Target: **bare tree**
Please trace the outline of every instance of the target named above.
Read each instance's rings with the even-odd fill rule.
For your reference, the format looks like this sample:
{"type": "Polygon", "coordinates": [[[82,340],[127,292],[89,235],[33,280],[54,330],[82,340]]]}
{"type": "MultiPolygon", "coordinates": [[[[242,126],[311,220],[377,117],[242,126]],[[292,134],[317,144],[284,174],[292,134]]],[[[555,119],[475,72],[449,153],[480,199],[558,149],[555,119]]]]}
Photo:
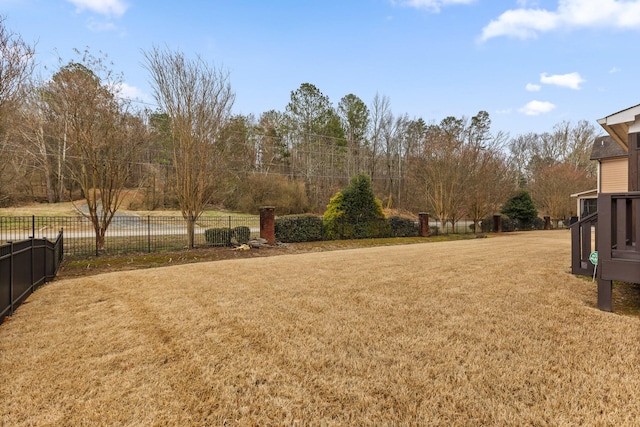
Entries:
{"type": "Polygon", "coordinates": [[[499,132],[495,137],[488,141],[481,147],[474,145],[467,146],[464,164],[467,165],[467,173],[465,191],[465,210],[474,224],[474,232],[479,231],[479,222],[488,216],[498,212],[500,206],[516,188],[513,170],[504,157],[503,150],[505,136],[499,132]]]}
{"type": "MultiPolygon", "coordinates": [[[[34,169],[40,172],[45,182],[47,201],[53,203],[60,201],[60,192],[54,182],[55,178],[54,158],[58,151],[52,148],[51,140],[56,140],[51,137],[47,124],[49,124],[47,110],[47,94],[35,83],[26,94],[20,113],[20,120],[16,129],[21,137],[21,146],[25,155],[29,157],[34,169]]],[[[60,162],[58,170],[62,169],[60,162]]],[[[65,175],[58,174],[60,178],[65,175]]]]}
{"type": "Polygon", "coordinates": [[[377,172],[379,156],[382,150],[384,129],[393,120],[389,97],[376,94],[372,102],[371,110],[371,125],[370,129],[368,161],[369,171],[369,175],[373,183],[377,178],[377,172]]]}
{"type": "Polygon", "coordinates": [[[188,236],[188,247],[194,247],[194,230],[195,222],[214,195],[213,192],[215,175],[216,141],[224,124],[228,120],[235,97],[231,89],[228,73],[210,66],[199,57],[194,60],[187,59],[182,52],[163,51],[156,47],[144,53],[146,69],[150,72],[155,98],[161,109],[169,115],[172,143],[173,163],[175,170],[178,205],[187,224],[188,236]]]}
{"type": "Polygon", "coordinates": [[[257,150],[256,167],[259,172],[266,175],[272,172],[283,174],[291,173],[289,160],[291,153],[290,148],[287,143],[285,136],[287,132],[286,115],[275,110],[271,110],[262,114],[256,127],[257,133],[257,150]]]}
{"type": "Polygon", "coordinates": [[[4,173],[12,163],[12,151],[16,152],[17,148],[12,146],[10,139],[11,135],[10,130],[12,121],[17,119],[16,113],[34,67],[33,59],[35,54],[35,48],[24,42],[20,36],[8,29],[5,25],[5,17],[0,16],[0,177],[4,177],[0,183],[0,203],[9,196],[7,188],[15,174],[4,173]]]}
{"type": "Polygon", "coordinates": [[[106,231],[122,202],[123,192],[133,166],[138,160],[146,141],[146,126],[141,118],[130,111],[128,103],[117,95],[120,81],[108,67],[105,58],[98,58],[86,51],[80,54],[79,62],[71,62],[61,67],[47,84],[45,90],[52,120],[57,122],[56,129],[63,134],[50,135],[66,142],[68,151],[66,166],[69,176],[79,187],[86,200],[86,210],[79,206],[78,210],[92,222],[96,237],[96,245],[99,250],[104,249],[106,231]]]}
{"type": "Polygon", "coordinates": [[[536,173],[530,187],[531,196],[538,209],[553,219],[557,226],[559,220],[565,221],[573,215],[577,215],[575,201],[570,198],[570,194],[582,191],[586,188],[593,188],[595,185],[595,177],[588,176],[588,172],[583,169],[577,169],[572,165],[565,163],[558,163],[539,169],[536,173]]]}

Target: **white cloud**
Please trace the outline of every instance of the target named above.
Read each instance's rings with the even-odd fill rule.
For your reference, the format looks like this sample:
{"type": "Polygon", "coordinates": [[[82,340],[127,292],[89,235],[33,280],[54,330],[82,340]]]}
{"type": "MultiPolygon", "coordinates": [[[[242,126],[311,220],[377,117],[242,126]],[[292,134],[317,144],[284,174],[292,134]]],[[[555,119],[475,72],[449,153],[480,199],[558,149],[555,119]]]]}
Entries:
{"type": "Polygon", "coordinates": [[[620,72],[621,70],[620,68],[616,67],[612,67],[609,71],[610,74],[614,74],[620,72]]]}
{"type": "Polygon", "coordinates": [[[415,8],[420,9],[425,9],[438,14],[442,7],[446,6],[462,4],[471,4],[477,0],[398,0],[396,1],[392,0],[392,3],[397,3],[401,5],[415,8]]]}
{"type": "Polygon", "coordinates": [[[114,91],[120,98],[132,100],[149,101],[149,97],[141,90],[135,86],[130,85],[125,82],[120,82],[114,87],[114,91]]]}
{"type": "Polygon", "coordinates": [[[546,74],[548,73],[541,73],[540,78],[541,83],[559,86],[577,90],[581,89],[580,85],[586,81],[581,77],[579,73],[573,72],[574,73],[551,75],[546,74]]]}
{"type": "Polygon", "coordinates": [[[556,106],[552,103],[544,101],[539,101],[535,100],[529,102],[523,107],[518,110],[526,115],[531,116],[537,116],[541,114],[547,113],[553,110],[556,106]]]}
{"type": "Polygon", "coordinates": [[[558,0],[558,9],[554,11],[538,8],[522,8],[508,10],[484,27],[479,40],[483,42],[495,37],[504,36],[524,39],[535,38],[541,33],[561,29],[602,27],[627,29],[632,28],[640,28],[640,0],[558,0]]]}
{"type": "Polygon", "coordinates": [[[74,4],[79,12],[86,10],[92,11],[92,12],[107,16],[122,16],[128,8],[128,5],[122,0],[66,0],[71,3],[74,4]]]}
{"type": "Polygon", "coordinates": [[[524,88],[528,91],[532,92],[536,92],[541,90],[541,86],[539,85],[534,84],[530,83],[527,83],[526,87],[524,88]]]}
{"type": "Polygon", "coordinates": [[[114,23],[110,22],[103,22],[97,21],[93,19],[90,19],[87,24],[87,26],[91,31],[98,32],[111,31],[115,31],[117,28],[114,23]]]}

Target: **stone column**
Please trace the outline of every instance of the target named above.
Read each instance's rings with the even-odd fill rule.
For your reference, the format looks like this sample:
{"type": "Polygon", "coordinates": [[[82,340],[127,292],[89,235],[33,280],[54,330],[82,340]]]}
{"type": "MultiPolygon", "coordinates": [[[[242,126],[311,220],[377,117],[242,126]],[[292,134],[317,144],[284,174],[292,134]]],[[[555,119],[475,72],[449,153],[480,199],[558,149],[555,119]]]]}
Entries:
{"type": "Polygon", "coordinates": [[[266,240],[269,245],[275,245],[275,208],[271,206],[267,206],[263,207],[260,207],[260,237],[266,240]]]}
{"type": "Polygon", "coordinates": [[[419,236],[422,237],[429,237],[429,214],[427,213],[419,213],[419,236]]]}

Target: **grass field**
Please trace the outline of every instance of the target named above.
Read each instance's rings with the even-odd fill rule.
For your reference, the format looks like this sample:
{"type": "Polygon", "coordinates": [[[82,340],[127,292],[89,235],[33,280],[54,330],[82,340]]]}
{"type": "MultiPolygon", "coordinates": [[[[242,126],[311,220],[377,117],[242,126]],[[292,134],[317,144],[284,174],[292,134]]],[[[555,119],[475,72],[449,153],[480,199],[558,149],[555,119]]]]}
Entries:
{"type": "Polygon", "coordinates": [[[160,425],[604,425],[638,425],[640,421],[640,319],[596,310],[595,284],[570,274],[570,235],[567,230],[512,234],[503,237],[230,260],[105,274],[55,281],[36,291],[9,321],[0,326],[0,425],[160,425]]]}

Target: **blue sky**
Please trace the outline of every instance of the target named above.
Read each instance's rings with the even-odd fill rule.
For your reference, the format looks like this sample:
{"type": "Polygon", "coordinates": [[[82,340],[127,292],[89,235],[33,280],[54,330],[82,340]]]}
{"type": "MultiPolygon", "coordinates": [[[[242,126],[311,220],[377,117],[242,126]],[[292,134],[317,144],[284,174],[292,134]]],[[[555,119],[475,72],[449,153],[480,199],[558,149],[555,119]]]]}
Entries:
{"type": "Polygon", "coordinates": [[[436,123],[447,116],[471,117],[481,110],[489,111],[493,131],[509,132],[512,137],[529,132],[545,132],[561,121],[595,120],[640,103],[639,65],[640,51],[640,0],[322,0],[203,0],[199,1],[121,0],[0,0],[0,13],[6,17],[5,25],[29,43],[36,43],[38,66],[56,69],[58,56],[72,60],[74,48],[106,53],[113,62],[113,70],[124,74],[126,94],[154,104],[142,52],[156,46],[184,52],[188,56],[198,55],[211,64],[228,70],[236,98],[234,113],[257,115],[271,109],[284,111],[291,92],[305,82],[313,83],[336,105],[345,94],[354,93],[369,105],[376,94],[389,97],[393,113],[436,123]]]}

